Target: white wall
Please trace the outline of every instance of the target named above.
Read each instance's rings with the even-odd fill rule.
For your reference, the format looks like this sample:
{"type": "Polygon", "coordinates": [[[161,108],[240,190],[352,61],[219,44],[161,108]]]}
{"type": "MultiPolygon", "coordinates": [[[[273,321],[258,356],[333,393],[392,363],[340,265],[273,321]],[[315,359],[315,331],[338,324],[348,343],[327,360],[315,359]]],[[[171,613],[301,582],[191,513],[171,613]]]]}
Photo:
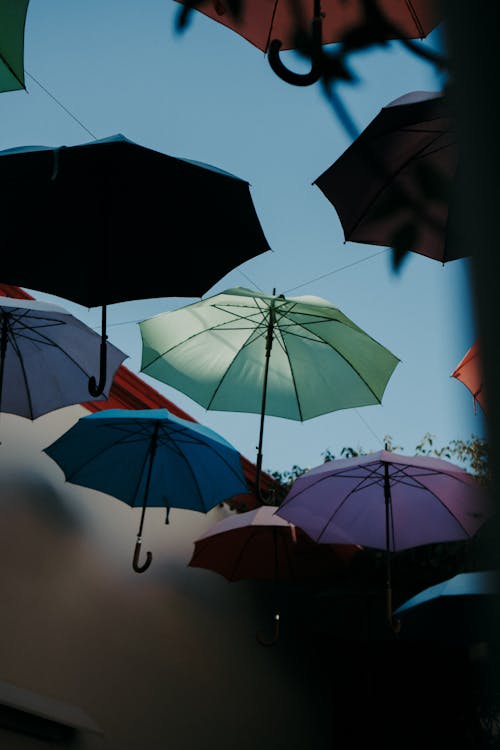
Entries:
{"type": "MultiPolygon", "coordinates": [[[[257,645],[255,630],[271,631],[266,586],[251,582],[231,583],[209,571],[187,567],[195,538],[228,512],[217,507],[207,515],[172,509],[169,526],[164,525],[165,512],[154,509],[148,512],[143,537],[143,550],[153,551],[153,564],[145,574],[134,574],[131,563],[140,511],[107,496],[65,483],[60,468],[41,451],[86,412],[78,406],[65,408],[33,422],[1,413],[0,419],[0,679],[83,708],[104,731],[104,739],[89,734],[81,741],[81,748],[115,750],[168,747],[177,750],[214,746],[220,750],[274,748],[326,750],[332,747],[329,699],[317,677],[317,665],[312,667],[308,644],[285,632],[293,626],[284,622],[285,637],[272,649],[257,645]]],[[[0,748],[39,747],[38,741],[0,733],[0,748]]]]}

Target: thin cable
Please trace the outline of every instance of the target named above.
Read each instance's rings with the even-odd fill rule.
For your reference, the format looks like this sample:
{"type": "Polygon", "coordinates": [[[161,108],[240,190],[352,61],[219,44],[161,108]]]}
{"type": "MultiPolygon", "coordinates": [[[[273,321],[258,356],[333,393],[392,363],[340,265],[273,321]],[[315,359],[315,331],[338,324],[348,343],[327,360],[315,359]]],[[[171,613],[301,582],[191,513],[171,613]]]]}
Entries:
{"type": "Polygon", "coordinates": [[[387,252],[388,248],[386,248],[379,252],[362,259],[358,260],[327,273],[312,279],[309,281],[296,286],[285,291],[284,294],[288,293],[295,290],[308,285],[314,282],[322,279],[347,269],[359,264],[377,257],[387,252]]]}
{"type": "Polygon", "coordinates": [[[365,426],[375,439],[384,447],[384,443],[371,427],[365,419],[356,408],[354,410],[365,426]]]}
{"type": "Polygon", "coordinates": [[[29,76],[29,77],[59,106],[76,122],[94,139],[97,140],[97,136],[88,128],[64,105],[45,87],[31,74],[25,69],[25,74],[29,76]]]}
{"type": "Polygon", "coordinates": [[[259,291],[263,293],[264,293],[264,290],[259,287],[255,282],[242,271],[240,270],[241,275],[245,277],[249,283],[259,291]]]}

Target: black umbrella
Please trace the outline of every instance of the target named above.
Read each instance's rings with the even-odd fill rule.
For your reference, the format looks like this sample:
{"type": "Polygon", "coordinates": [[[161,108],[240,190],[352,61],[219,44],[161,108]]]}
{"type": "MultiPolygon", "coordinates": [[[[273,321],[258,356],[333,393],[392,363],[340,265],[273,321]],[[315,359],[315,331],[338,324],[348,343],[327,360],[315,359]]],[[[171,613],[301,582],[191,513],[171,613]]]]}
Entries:
{"type": "Polygon", "coordinates": [[[0,246],[2,253],[2,281],[56,295],[88,307],[102,306],[101,358],[99,383],[92,377],[89,382],[90,393],[94,396],[102,392],[106,378],[106,305],[123,301],[171,296],[201,297],[221,278],[241,263],[269,249],[251,197],[248,182],[209,165],[170,156],[141,146],[119,134],[109,138],[75,146],[55,148],[39,146],[22,147],[0,152],[0,176],[3,190],[0,229],[0,246]],[[28,264],[25,253],[28,249],[31,253],[28,264]]]}
{"type": "Polygon", "coordinates": [[[460,245],[454,242],[458,230],[454,205],[459,175],[458,169],[459,157],[453,116],[446,97],[442,93],[415,91],[400,97],[384,107],[338,159],[325,171],[314,182],[336,209],[347,241],[392,247],[415,252],[445,263],[460,257],[460,245]]]}

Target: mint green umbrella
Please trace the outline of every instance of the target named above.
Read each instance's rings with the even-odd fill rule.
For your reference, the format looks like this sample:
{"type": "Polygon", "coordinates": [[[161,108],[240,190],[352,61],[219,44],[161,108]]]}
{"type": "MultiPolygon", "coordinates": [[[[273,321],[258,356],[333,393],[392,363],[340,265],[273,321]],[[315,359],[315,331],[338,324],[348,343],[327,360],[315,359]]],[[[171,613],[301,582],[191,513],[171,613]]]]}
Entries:
{"type": "Polygon", "coordinates": [[[24,74],[24,34],[26,17],[29,0],[0,0],[0,92],[6,92],[25,89],[24,74]]]}
{"type": "Polygon", "coordinates": [[[244,288],[234,288],[185,307],[144,320],[139,324],[143,343],[141,371],[184,393],[207,409],[261,414],[257,467],[257,481],[261,471],[264,416],[269,415],[302,421],[337,410],[380,403],[388,381],[399,359],[362,330],[327,300],[312,296],[289,298],[252,291],[244,288]]]}

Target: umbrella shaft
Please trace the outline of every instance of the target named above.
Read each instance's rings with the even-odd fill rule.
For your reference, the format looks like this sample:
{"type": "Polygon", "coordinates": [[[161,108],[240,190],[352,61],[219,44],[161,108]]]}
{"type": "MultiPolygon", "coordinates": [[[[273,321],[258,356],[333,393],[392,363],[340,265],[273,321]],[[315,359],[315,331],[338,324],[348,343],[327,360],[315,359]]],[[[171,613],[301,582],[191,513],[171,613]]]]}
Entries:
{"type": "Polygon", "coordinates": [[[2,322],[0,346],[0,411],[1,413],[2,398],[4,371],[5,359],[7,347],[8,337],[9,317],[8,313],[4,312],[2,316],[2,322]]]}
{"type": "Polygon", "coordinates": [[[259,439],[256,468],[256,476],[257,494],[260,498],[261,493],[260,488],[260,482],[262,463],[262,452],[264,425],[267,396],[268,373],[269,369],[271,352],[273,340],[274,314],[273,303],[271,303],[266,339],[265,363],[261,407],[261,411],[259,439]]]}
{"type": "Polygon", "coordinates": [[[149,449],[150,453],[149,459],[148,472],[147,476],[142,510],[140,524],[138,532],[138,538],[142,537],[142,532],[148,498],[151,479],[153,465],[157,446],[157,442],[159,425],[156,422],[149,449]]]}

